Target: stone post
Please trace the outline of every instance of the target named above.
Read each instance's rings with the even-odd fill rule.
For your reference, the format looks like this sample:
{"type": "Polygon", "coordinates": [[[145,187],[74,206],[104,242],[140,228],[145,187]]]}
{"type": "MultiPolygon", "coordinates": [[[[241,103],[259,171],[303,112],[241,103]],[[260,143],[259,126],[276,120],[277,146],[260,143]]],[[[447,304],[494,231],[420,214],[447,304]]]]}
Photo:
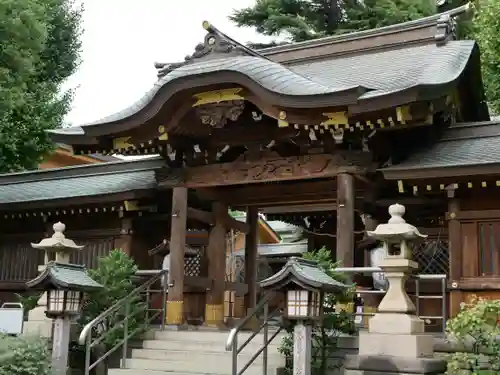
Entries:
{"type": "Polygon", "coordinates": [[[399,204],[389,206],[389,213],[391,217],[387,223],[378,225],[374,231],[368,231],[367,234],[383,242],[387,255],[380,265],[383,270],[388,281],[388,290],[378,307],[377,313],[370,319],[368,332],[360,332],[359,341],[359,354],[346,356],[345,369],[345,375],[373,375],[382,373],[391,374],[434,374],[443,373],[446,368],[445,360],[433,358],[434,354],[433,346],[435,337],[424,333],[424,322],[415,315],[415,306],[405,291],[405,283],[409,276],[418,268],[418,264],[411,259],[411,246],[412,242],[426,238],[414,226],[406,223],[402,216],[405,212],[405,207],[399,204]]]}

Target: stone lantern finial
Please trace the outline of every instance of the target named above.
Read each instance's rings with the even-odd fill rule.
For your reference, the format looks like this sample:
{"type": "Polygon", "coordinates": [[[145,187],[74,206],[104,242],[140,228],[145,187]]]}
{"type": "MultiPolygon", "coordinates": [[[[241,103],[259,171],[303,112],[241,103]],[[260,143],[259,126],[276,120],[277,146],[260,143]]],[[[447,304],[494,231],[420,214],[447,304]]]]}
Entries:
{"type": "Polygon", "coordinates": [[[406,222],[403,218],[404,213],[405,214],[406,210],[404,206],[399,204],[400,203],[397,203],[390,206],[389,207],[388,211],[391,217],[388,222],[390,224],[405,224],[406,222]]]}
{"type": "Polygon", "coordinates": [[[84,246],[77,245],[73,240],[66,238],[64,233],[66,226],[62,222],[58,222],[53,225],[54,234],[51,237],[43,239],[37,244],[33,243],[31,245],[33,248],[42,250],[46,252],[52,252],[56,253],[56,262],[63,263],[69,263],[69,257],[70,253],[74,251],[81,250],[84,246]]]}

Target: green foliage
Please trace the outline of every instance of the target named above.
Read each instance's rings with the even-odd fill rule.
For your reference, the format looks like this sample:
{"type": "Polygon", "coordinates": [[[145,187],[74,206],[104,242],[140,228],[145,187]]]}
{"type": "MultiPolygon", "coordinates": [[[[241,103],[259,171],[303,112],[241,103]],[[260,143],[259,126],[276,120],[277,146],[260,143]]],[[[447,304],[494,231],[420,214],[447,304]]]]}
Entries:
{"type": "MultiPolygon", "coordinates": [[[[136,273],[138,268],[133,259],[123,252],[119,250],[112,250],[108,256],[99,259],[97,268],[89,270],[89,274],[92,278],[103,286],[103,288],[89,294],[85,301],[79,323],[82,329],[88,323],[117,302],[130,294],[136,287],[133,282],[136,273]]],[[[121,323],[125,316],[125,308],[110,317],[106,322],[107,329],[109,333],[105,336],[104,343],[109,349],[119,342],[124,336],[124,328],[118,328],[111,332],[110,329],[121,323]]],[[[129,317],[128,330],[129,334],[133,331],[144,325],[145,312],[147,307],[139,297],[130,303],[130,310],[131,317],[129,317]]]]}
{"type": "Polygon", "coordinates": [[[60,127],[66,114],[69,110],[72,96],[71,92],[60,93],[61,84],[76,70],[79,61],[81,8],[76,7],[72,0],[2,0],[0,4],[0,73],[0,173],[35,168],[43,156],[52,150],[53,146],[45,130],[60,127]]]}
{"type": "Polygon", "coordinates": [[[491,371],[487,371],[482,373],[496,374],[500,373],[500,342],[498,338],[500,335],[500,300],[493,300],[475,299],[468,304],[462,304],[461,309],[457,316],[451,319],[447,323],[447,332],[450,338],[457,340],[460,344],[472,347],[472,353],[467,353],[461,352],[452,354],[448,361],[448,365],[447,374],[451,375],[460,374],[462,370],[469,367],[473,373],[478,374],[482,372],[480,366],[480,353],[488,353],[489,366],[491,371]]]}
{"type": "Polygon", "coordinates": [[[27,294],[21,294],[15,293],[16,297],[23,307],[25,320],[27,317],[29,311],[33,310],[37,305],[37,303],[40,298],[42,294],[43,293],[27,294]]]}
{"type": "MultiPolygon", "coordinates": [[[[325,296],[324,306],[325,312],[322,326],[313,327],[312,338],[312,347],[313,359],[312,368],[325,369],[330,365],[334,364],[331,359],[331,354],[336,351],[339,334],[352,334],[355,330],[354,320],[352,315],[343,311],[339,313],[332,312],[338,302],[352,301],[355,289],[353,285],[340,295],[329,294],[325,296]]],[[[331,251],[324,247],[321,249],[303,254],[304,259],[316,261],[321,269],[331,277],[338,281],[345,283],[349,285],[350,281],[345,274],[334,271],[338,264],[331,259],[331,251]]],[[[289,327],[287,335],[283,337],[279,350],[286,358],[292,358],[293,354],[293,327],[289,327]]],[[[287,360],[287,372],[290,372],[292,363],[287,360]]]]}
{"type": "MultiPolygon", "coordinates": [[[[314,0],[257,0],[254,6],[235,11],[229,18],[239,26],[255,27],[258,33],[270,36],[287,35],[290,42],[298,42],[341,33],[348,31],[362,30],[389,25],[419,18],[430,15],[436,12],[436,4],[431,0],[338,0],[334,1],[314,0]]],[[[261,45],[254,47],[265,47],[261,45]]]]}
{"type": "Polygon", "coordinates": [[[480,46],[482,71],[483,81],[489,106],[495,113],[500,113],[500,38],[498,37],[500,34],[500,0],[486,0],[480,2],[480,7],[476,6],[477,10],[474,22],[473,35],[480,46]]]}
{"type": "Polygon", "coordinates": [[[230,209],[228,212],[230,216],[234,218],[237,217],[241,217],[246,215],[247,214],[243,211],[233,210],[230,209]]]}
{"type": "Polygon", "coordinates": [[[48,342],[44,339],[34,336],[29,336],[11,337],[4,335],[0,335],[0,375],[53,375],[51,368],[50,353],[48,347],[48,342]]]}

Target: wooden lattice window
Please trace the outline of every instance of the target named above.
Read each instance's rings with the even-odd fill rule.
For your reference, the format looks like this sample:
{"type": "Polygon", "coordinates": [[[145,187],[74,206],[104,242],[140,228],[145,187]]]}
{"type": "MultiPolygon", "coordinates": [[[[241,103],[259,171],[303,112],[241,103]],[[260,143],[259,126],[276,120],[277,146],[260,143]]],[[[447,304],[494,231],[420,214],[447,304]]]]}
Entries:
{"type": "Polygon", "coordinates": [[[485,276],[500,275],[500,256],[499,252],[500,248],[500,221],[494,222],[478,222],[478,260],[479,276],[485,276]]]}

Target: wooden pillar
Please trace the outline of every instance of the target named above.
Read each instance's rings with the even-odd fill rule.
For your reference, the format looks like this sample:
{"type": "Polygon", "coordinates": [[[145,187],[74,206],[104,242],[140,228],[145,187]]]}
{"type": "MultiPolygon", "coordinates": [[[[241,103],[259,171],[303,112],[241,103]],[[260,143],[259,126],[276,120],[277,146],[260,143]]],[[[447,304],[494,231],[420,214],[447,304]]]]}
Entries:
{"type": "Polygon", "coordinates": [[[246,310],[254,308],[257,302],[257,287],[258,279],[257,281],[258,261],[258,221],[259,219],[257,207],[248,207],[246,215],[246,221],[250,229],[245,238],[245,282],[248,286],[248,292],[245,297],[245,306],[246,310]]]}
{"type": "Polygon", "coordinates": [[[184,283],[184,259],[186,235],[187,205],[188,190],[184,187],[174,187],[172,195],[172,215],[171,224],[170,247],[170,277],[171,283],[168,288],[168,295],[166,319],[168,325],[181,325],[184,321],[183,305],[184,283]]]}
{"type": "Polygon", "coordinates": [[[207,293],[205,311],[205,325],[219,327],[224,324],[224,296],[226,269],[225,265],[226,261],[226,231],[225,222],[228,215],[228,207],[224,204],[216,201],[213,205],[212,210],[215,220],[215,224],[212,228],[209,235],[209,241],[207,250],[208,270],[208,276],[212,283],[212,287],[207,293]]]}
{"type": "Polygon", "coordinates": [[[448,237],[449,259],[449,277],[452,287],[449,297],[449,303],[450,317],[455,316],[460,310],[460,304],[462,301],[462,292],[458,289],[454,290],[453,285],[460,286],[460,281],[462,274],[462,263],[461,228],[461,223],[455,218],[460,210],[460,205],[459,201],[455,196],[455,190],[447,190],[449,200],[448,203],[448,237]]]}
{"type": "MultiPolygon", "coordinates": [[[[121,223],[120,236],[115,239],[114,244],[114,249],[119,249],[123,252],[130,256],[132,251],[132,243],[133,239],[132,230],[132,218],[121,217],[121,223]]],[[[123,212],[120,213],[123,214],[123,212]]]]}
{"type": "Polygon", "coordinates": [[[336,243],[336,260],[341,262],[343,267],[354,267],[354,235],[355,213],[354,209],[355,201],[355,194],[354,177],[351,175],[342,173],[337,176],[337,220],[336,243]]]}

